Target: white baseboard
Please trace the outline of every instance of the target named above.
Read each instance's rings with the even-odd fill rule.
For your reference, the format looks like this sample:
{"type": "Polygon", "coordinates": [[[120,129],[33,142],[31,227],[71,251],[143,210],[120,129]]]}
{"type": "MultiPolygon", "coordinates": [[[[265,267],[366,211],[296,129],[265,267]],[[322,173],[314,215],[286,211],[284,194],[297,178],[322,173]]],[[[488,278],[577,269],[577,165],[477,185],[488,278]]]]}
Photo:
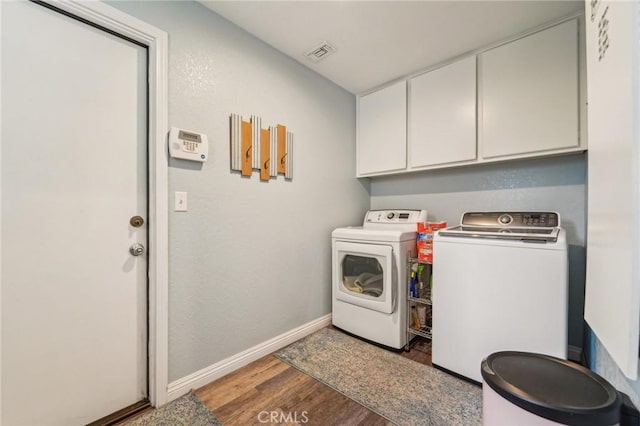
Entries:
{"type": "Polygon", "coordinates": [[[246,350],[182,378],[168,384],[168,402],[188,393],[191,389],[199,388],[252,362],[260,358],[276,351],[314,332],[331,324],[331,314],[326,315],[280,335],[246,350]]]}
{"type": "Polygon", "coordinates": [[[572,361],[579,362],[581,362],[582,358],[582,348],[577,346],[569,345],[568,348],[568,359],[572,361]]]}

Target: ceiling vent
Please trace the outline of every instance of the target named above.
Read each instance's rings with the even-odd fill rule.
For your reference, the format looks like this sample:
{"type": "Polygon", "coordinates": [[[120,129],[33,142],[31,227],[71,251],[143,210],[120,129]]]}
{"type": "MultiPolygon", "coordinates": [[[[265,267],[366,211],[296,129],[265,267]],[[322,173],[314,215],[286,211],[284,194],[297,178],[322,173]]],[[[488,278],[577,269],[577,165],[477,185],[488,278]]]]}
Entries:
{"type": "Polygon", "coordinates": [[[305,53],[305,56],[315,63],[317,63],[329,56],[337,50],[336,48],[326,41],[324,41],[319,45],[305,53]]]}

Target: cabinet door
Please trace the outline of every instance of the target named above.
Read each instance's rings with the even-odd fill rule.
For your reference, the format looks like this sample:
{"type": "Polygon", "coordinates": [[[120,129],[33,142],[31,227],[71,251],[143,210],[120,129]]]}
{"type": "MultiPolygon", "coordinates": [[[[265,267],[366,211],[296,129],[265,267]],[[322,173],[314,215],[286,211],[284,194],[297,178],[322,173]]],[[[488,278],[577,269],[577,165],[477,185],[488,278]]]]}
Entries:
{"type": "Polygon", "coordinates": [[[579,143],[579,100],[577,20],[572,20],[480,54],[480,82],[482,108],[481,147],[482,157],[487,158],[577,147],[579,143]]]}
{"type": "Polygon", "coordinates": [[[409,81],[409,161],[412,168],[471,160],[476,159],[476,58],[473,56],[430,72],[428,72],[409,81]]]}
{"type": "MultiPolygon", "coordinates": [[[[638,380],[638,354],[640,314],[640,134],[638,124],[639,109],[640,55],[637,45],[640,5],[636,2],[603,1],[586,9],[594,14],[595,20],[587,19],[588,114],[589,149],[588,162],[588,211],[587,229],[588,251],[585,296],[585,319],[600,341],[628,379],[638,380]]],[[[607,369],[606,364],[598,361],[598,369],[607,369]]]]}
{"type": "Polygon", "coordinates": [[[406,82],[402,81],[375,92],[359,98],[358,123],[357,170],[358,176],[367,175],[396,170],[406,169],[406,82]]]}

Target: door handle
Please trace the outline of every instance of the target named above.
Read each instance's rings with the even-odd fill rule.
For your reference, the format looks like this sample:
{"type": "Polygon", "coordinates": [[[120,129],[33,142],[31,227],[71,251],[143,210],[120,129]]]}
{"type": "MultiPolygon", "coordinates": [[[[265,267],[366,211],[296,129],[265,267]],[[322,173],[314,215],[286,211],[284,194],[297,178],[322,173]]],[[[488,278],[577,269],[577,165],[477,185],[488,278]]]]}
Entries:
{"type": "Polygon", "coordinates": [[[144,219],[140,216],[134,216],[130,219],[130,223],[132,226],[137,228],[142,226],[144,223],[144,219]]]}
{"type": "Polygon", "coordinates": [[[145,253],[145,248],[142,244],[138,243],[133,243],[135,244],[132,244],[129,250],[130,252],[133,256],[140,256],[145,253]]]}

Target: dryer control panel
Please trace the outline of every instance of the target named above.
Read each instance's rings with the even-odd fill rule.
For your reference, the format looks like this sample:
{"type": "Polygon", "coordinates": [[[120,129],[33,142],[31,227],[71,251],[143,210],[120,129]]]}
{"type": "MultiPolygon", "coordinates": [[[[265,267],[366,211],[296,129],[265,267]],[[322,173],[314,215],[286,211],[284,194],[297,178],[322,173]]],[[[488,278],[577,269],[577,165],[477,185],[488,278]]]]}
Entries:
{"type": "Polygon", "coordinates": [[[383,224],[414,224],[420,222],[427,222],[427,210],[369,210],[365,216],[364,224],[374,224],[378,223],[383,224]]]}

